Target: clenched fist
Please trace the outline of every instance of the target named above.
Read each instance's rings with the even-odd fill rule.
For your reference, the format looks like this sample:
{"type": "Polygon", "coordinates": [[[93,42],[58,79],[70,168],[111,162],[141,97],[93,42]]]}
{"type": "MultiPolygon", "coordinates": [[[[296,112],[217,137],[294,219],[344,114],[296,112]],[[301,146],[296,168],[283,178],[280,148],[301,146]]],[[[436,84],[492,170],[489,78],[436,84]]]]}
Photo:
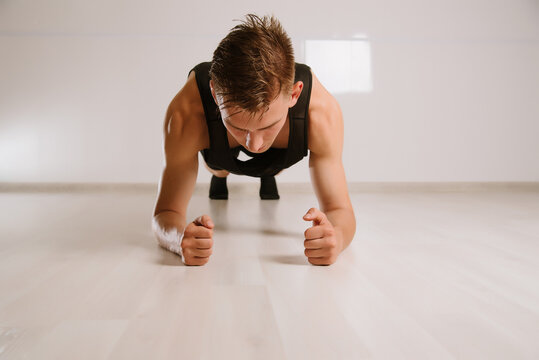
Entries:
{"type": "Polygon", "coordinates": [[[212,238],[214,225],[212,219],[207,215],[202,215],[186,226],[181,243],[183,258],[183,262],[187,265],[203,265],[207,263],[212,252],[213,240],[212,238]]]}
{"type": "Polygon", "coordinates": [[[335,262],[341,251],[340,244],[337,239],[334,227],[323,212],[315,208],[311,208],[302,218],[306,221],[312,221],[312,227],[308,228],[304,233],[305,239],[304,243],[305,249],[305,254],[308,258],[309,262],[314,265],[329,265],[335,262]]]}

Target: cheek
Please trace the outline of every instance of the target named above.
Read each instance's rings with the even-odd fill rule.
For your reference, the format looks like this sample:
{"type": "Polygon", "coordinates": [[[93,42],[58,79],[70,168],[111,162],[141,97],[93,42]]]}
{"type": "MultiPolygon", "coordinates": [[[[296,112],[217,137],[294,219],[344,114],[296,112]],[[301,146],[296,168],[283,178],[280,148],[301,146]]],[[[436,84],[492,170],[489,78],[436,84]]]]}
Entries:
{"type": "Polygon", "coordinates": [[[265,134],[264,139],[273,140],[276,138],[279,132],[279,129],[272,129],[272,130],[267,132],[267,134],[265,134]]]}
{"type": "Polygon", "coordinates": [[[256,135],[259,138],[261,138],[263,143],[265,144],[273,140],[273,133],[269,131],[264,131],[256,135]]]}

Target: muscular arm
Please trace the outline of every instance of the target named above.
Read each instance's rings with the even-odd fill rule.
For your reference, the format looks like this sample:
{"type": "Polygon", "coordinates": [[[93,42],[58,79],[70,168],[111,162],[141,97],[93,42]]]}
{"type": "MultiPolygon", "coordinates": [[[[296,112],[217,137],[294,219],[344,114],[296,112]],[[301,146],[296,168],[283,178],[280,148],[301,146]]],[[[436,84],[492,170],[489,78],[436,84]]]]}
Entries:
{"type": "MultiPolygon", "coordinates": [[[[162,173],[158,190],[158,195],[154,209],[152,223],[152,227],[159,243],[163,247],[173,252],[180,253],[179,242],[186,225],[186,210],[194,189],[198,172],[198,154],[200,139],[196,127],[189,123],[188,107],[177,106],[179,101],[173,101],[166,114],[163,129],[165,165],[162,173]]],[[[181,91],[176,98],[181,97],[181,91]]]]}
{"type": "Polygon", "coordinates": [[[320,209],[327,217],[334,228],[340,253],[348,246],[354,237],[356,226],[355,216],[349,196],[342,160],[343,138],[344,133],[342,112],[338,103],[319,83],[313,74],[314,86],[318,85],[320,91],[318,104],[310,114],[309,139],[310,156],[309,161],[310,174],[315,192],[319,203],[320,209]]]}
{"type": "Polygon", "coordinates": [[[196,152],[187,151],[182,143],[185,137],[181,128],[181,119],[172,114],[165,122],[164,142],[165,164],[160,181],[157,200],[154,209],[154,214],[152,222],[152,228],[160,246],[175,253],[181,254],[180,243],[181,237],[186,226],[186,210],[195,185],[198,171],[198,158],[196,152]]]}
{"type": "Polygon", "coordinates": [[[157,199],[154,210],[154,216],[167,212],[173,213],[180,219],[185,220],[187,206],[193,191],[195,185],[198,172],[198,155],[196,150],[192,148],[189,143],[190,139],[183,127],[181,115],[177,114],[173,114],[165,121],[164,138],[164,142],[165,164],[160,181],[157,199]]]}

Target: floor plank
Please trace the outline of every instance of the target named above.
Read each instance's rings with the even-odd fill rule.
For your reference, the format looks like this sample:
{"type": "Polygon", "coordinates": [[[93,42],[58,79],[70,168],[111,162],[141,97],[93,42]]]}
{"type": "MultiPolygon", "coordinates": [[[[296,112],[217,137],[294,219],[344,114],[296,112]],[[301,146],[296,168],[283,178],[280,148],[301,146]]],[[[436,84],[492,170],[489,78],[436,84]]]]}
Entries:
{"type": "Polygon", "coordinates": [[[320,267],[309,264],[303,252],[303,232],[310,224],[302,220],[303,213],[318,203],[312,193],[282,193],[279,201],[261,201],[254,194],[231,192],[229,201],[209,200],[204,194],[194,194],[188,213],[189,220],[207,212],[215,222],[213,255],[207,265],[200,267],[185,266],[180,257],[159,247],[149,227],[155,194],[147,191],[117,192],[108,190],[66,193],[0,192],[0,359],[175,359],[180,358],[293,359],[539,359],[539,191],[518,190],[424,192],[412,191],[352,192],[357,222],[356,238],[333,265],[320,267]]]}

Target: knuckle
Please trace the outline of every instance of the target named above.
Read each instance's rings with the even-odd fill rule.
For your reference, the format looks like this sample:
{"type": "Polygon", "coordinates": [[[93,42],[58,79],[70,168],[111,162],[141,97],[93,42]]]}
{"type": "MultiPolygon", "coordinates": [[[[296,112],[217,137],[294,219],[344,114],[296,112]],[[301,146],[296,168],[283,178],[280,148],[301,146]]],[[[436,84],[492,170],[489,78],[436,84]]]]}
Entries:
{"type": "Polygon", "coordinates": [[[196,233],[198,226],[194,223],[192,222],[187,225],[184,231],[184,236],[192,236],[196,233]]]}
{"type": "Polygon", "coordinates": [[[328,236],[334,236],[335,234],[335,229],[332,227],[330,226],[326,228],[325,231],[328,236]]]}
{"type": "Polygon", "coordinates": [[[181,246],[182,250],[190,248],[192,245],[192,238],[184,238],[181,243],[181,246]]]}
{"type": "Polygon", "coordinates": [[[202,227],[200,227],[198,232],[197,235],[197,236],[207,238],[211,238],[212,236],[212,231],[209,229],[202,227]]]}
{"type": "Polygon", "coordinates": [[[334,249],[337,247],[337,242],[335,237],[331,235],[328,238],[327,243],[329,248],[334,249]]]}
{"type": "Polygon", "coordinates": [[[193,248],[198,249],[198,248],[202,248],[206,247],[203,245],[205,245],[203,241],[199,239],[197,239],[194,244],[193,248]]]}

